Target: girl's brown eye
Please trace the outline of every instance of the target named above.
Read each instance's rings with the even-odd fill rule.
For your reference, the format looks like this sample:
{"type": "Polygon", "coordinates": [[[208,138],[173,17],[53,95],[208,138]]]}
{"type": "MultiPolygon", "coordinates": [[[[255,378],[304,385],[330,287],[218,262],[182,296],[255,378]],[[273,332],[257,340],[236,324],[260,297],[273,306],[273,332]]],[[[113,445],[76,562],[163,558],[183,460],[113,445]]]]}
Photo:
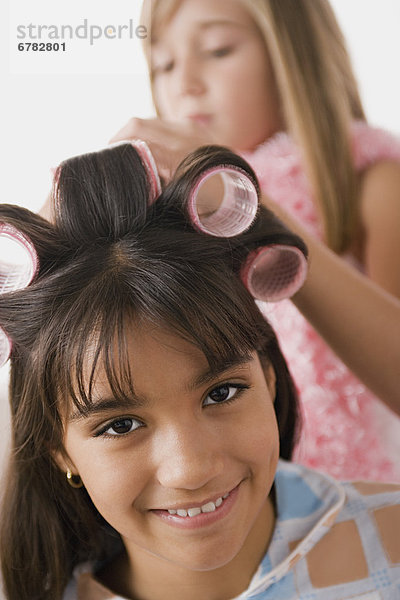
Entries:
{"type": "Polygon", "coordinates": [[[131,430],[133,422],[133,419],[127,418],[126,419],[122,419],[114,422],[113,423],[110,428],[111,429],[117,434],[122,434],[127,433],[131,430]]]}
{"type": "Polygon", "coordinates": [[[226,400],[229,396],[230,390],[231,390],[230,386],[226,385],[216,388],[210,392],[209,397],[215,402],[222,402],[226,400]]]}
{"type": "Polygon", "coordinates": [[[215,57],[217,58],[222,57],[229,55],[232,51],[232,48],[230,47],[220,47],[222,48],[217,48],[213,50],[210,50],[210,54],[215,57]]]}
{"type": "Polygon", "coordinates": [[[121,436],[126,435],[142,427],[143,427],[143,423],[135,418],[128,417],[124,417],[111,422],[104,426],[100,431],[95,434],[95,437],[112,437],[117,438],[121,436]]]}
{"type": "Polygon", "coordinates": [[[175,64],[171,61],[167,63],[163,63],[153,67],[152,72],[153,76],[160,74],[167,73],[173,70],[175,64]]]}
{"type": "Polygon", "coordinates": [[[249,389],[249,386],[243,384],[233,383],[228,383],[217,387],[210,391],[203,403],[204,406],[210,406],[218,404],[227,404],[236,400],[236,399],[244,390],[249,389]]]}

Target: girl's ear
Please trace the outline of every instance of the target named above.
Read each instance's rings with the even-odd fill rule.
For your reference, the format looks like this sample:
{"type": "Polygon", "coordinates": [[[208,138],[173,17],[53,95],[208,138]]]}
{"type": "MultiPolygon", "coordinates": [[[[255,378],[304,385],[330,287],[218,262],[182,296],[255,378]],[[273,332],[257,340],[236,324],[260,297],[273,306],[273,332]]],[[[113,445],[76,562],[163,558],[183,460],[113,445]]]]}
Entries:
{"type": "Polygon", "coordinates": [[[78,489],[83,487],[83,483],[77,470],[74,464],[63,449],[61,450],[52,452],[52,456],[55,463],[60,468],[61,472],[65,474],[66,479],[69,485],[73,488],[78,489]]]}
{"type": "Polygon", "coordinates": [[[67,473],[69,470],[73,475],[78,475],[77,470],[73,462],[68,455],[64,449],[60,449],[58,450],[53,450],[51,453],[53,459],[55,463],[60,469],[62,472],[67,473]]]}

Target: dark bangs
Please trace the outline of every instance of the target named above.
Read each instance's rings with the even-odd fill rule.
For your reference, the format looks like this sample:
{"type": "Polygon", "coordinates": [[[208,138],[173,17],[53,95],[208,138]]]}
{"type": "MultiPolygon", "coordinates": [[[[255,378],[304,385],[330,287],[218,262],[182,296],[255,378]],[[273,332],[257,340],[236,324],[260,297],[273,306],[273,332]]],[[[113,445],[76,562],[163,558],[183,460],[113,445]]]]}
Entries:
{"type": "Polygon", "coordinates": [[[116,399],[128,400],[134,389],[128,353],[129,338],[135,337],[135,330],[144,324],[167,330],[193,344],[203,352],[212,370],[219,371],[224,365],[246,359],[256,350],[267,357],[269,344],[275,335],[261,315],[253,299],[227,264],[226,256],[230,249],[226,240],[212,240],[192,232],[168,232],[150,226],[136,235],[114,243],[110,246],[87,249],[80,261],[61,275],[58,282],[60,290],[64,290],[57,300],[56,318],[48,320],[47,334],[42,339],[48,347],[47,352],[43,346],[37,356],[45,357],[54,352],[50,375],[48,371],[48,358],[41,367],[44,377],[52,377],[47,383],[51,388],[57,381],[57,395],[65,399],[72,398],[77,409],[84,413],[93,400],[93,386],[98,368],[104,368],[111,392],[116,399]],[[66,284],[70,293],[65,293],[66,284]]]}

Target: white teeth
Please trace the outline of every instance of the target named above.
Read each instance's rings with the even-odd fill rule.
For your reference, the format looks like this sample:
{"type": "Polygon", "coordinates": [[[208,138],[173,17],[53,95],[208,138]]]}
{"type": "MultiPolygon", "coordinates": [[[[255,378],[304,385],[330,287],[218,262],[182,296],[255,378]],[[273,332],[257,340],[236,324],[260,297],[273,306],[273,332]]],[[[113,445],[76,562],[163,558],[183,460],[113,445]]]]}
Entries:
{"type": "Polygon", "coordinates": [[[200,507],[191,508],[187,509],[183,509],[173,510],[175,509],[168,510],[168,513],[172,515],[177,515],[181,517],[194,517],[202,513],[209,513],[214,512],[217,508],[221,506],[223,502],[229,495],[227,492],[224,496],[217,498],[215,502],[209,502],[204,505],[200,507]]]}
{"type": "Polygon", "coordinates": [[[214,502],[209,502],[201,507],[202,512],[204,513],[208,513],[212,512],[216,510],[216,506],[214,502]]]}
{"type": "Polygon", "coordinates": [[[192,508],[188,509],[188,515],[189,517],[193,517],[198,515],[202,513],[201,508],[197,507],[198,508],[192,508]]]}

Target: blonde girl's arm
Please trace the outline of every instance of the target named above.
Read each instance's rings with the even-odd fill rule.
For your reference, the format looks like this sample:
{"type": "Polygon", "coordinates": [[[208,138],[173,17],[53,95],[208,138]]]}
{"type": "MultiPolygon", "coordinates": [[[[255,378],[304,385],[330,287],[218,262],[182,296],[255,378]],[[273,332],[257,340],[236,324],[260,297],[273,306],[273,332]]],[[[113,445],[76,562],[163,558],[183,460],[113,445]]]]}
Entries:
{"type": "Polygon", "coordinates": [[[392,294],[400,298],[400,163],[390,162],[380,162],[369,168],[362,177],[360,213],[364,236],[364,255],[363,260],[366,272],[371,279],[392,294]]]}
{"type": "Polygon", "coordinates": [[[400,415],[400,300],[367,277],[358,272],[323,244],[318,241],[283,210],[264,197],[265,204],[271,209],[294,231],[304,239],[309,249],[310,256],[308,277],[303,287],[292,300],[301,312],[345,364],[384,402],[400,415]]]}

